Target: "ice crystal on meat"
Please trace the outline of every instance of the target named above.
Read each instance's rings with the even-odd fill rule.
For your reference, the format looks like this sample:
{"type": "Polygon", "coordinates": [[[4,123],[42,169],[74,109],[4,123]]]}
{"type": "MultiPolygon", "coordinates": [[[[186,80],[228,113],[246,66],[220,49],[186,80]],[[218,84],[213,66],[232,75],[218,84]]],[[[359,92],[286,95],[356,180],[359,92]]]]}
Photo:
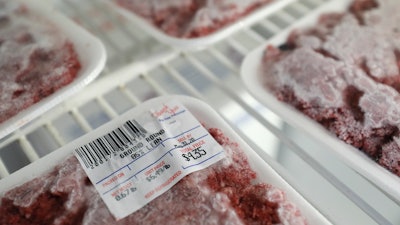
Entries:
{"type": "Polygon", "coordinates": [[[65,37],[55,25],[43,18],[31,12],[23,5],[14,2],[1,0],[2,7],[0,7],[0,74],[1,78],[0,85],[0,122],[3,122],[33,104],[50,95],[58,89],[70,83],[76,76],[80,68],[80,63],[71,43],[65,37]]]}
{"type": "Polygon", "coordinates": [[[287,102],[325,127],[343,141],[363,151],[374,160],[395,174],[400,175],[399,167],[400,161],[398,146],[400,119],[400,79],[399,68],[400,62],[398,12],[400,8],[400,3],[395,0],[356,0],[351,4],[349,12],[322,15],[317,25],[309,29],[293,31],[286,42],[294,48],[283,51],[270,45],[265,51],[263,66],[263,81],[266,87],[272,91],[279,100],[287,102]]]}
{"type": "Polygon", "coordinates": [[[173,36],[178,37],[190,38],[204,36],[213,32],[236,20],[257,8],[272,1],[270,0],[252,0],[248,1],[236,0],[165,0],[161,1],[155,0],[146,1],[138,0],[113,0],[121,6],[143,17],[166,33],[173,36]]]}
{"type": "Polygon", "coordinates": [[[181,180],[169,190],[126,218],[116,221],[101,199],[94,186],[87,182],[87,178],[77,159],[72,156],[58,166],[48,174],[37,178],[6,193],[1,201],[0,212],[0,224],[31,225],[63,224],[102,225],[108,224],[125,225],[167,224],[174,225],[178,224],[239,225],[249,224],[258,225],[286,224],[295,225],[303,225],[308,224],[297,207],[286,199],[286,194],[281,190],[264,183],[259,182],[257,175],[251,168],[246,155],[237,143],[225,136],[221,130],[212,127],[209,132],[225,149],[227,157],[206,169],[192,173],[181,180]]]}

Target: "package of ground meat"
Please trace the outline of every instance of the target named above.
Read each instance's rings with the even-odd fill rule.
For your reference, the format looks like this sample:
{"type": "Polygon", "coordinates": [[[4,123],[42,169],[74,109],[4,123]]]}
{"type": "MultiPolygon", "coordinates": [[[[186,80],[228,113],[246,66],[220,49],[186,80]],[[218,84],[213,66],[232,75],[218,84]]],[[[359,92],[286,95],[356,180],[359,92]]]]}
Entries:
{"type": "Polygon", "coordinates": [[[242,78],[249,91],[268,107],[296,128],[307,132],[346,162],[352,168],[385,190],[396,199],[400,200],[400,146],[399,142],[400,114],[400,77],[399,68],[400,64],[399,19],[396,10],[400,10],[400,3],[395,0],[355,0],[353,1],[335,1],[324,5],[249,55],[244,62],[242,68],[242,78]]]}
{"type": "Polygon", "coordinates": [[[21,0],[13,1],[0,0],[0,72],[1,76],[0,83],[0,138],[6,135],[30,121],[80,89],[91,81],[99,74],[105,63],[105,49],[99,40],[48,6],[42,1],[25,1],[21,0]]]}
{"type": "Polygon", "coordinates": [[[41,224],[141,224],[263,224],[316,225],[331,224],[247,145],[223,120],[211,107],[196,99],[183,96],[164,96],[147,101],[101,127],[7,177],[0,180],[0,224],[41,224]]]}
{"type": "Polygon", "coordinates": [[[197,49],[201,49],[229,36],[244,27],[249,26],[255,22],[265,17],[272,12],[277,11],[294,0],[250,0],[246,1],[236,0],[166,0],[162,1],[154,0],[145,1],[137,0],[108,0],[125,16],[131,20],[157,39],[162,42],[180,49],[190,50],[197,49]]]}

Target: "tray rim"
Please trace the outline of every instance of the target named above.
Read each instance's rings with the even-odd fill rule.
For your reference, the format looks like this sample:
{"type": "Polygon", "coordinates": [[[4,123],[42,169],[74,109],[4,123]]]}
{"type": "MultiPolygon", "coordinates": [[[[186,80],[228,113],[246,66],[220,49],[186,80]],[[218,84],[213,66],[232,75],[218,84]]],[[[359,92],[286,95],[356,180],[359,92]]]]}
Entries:
{"type": "Polygon", "coordinates": [[[176,100],[181,103],[203,124],[221,129],[227,137],[237,142],[248,158],[252,169],[256,171],[260,181],[266,182],[284,191],[289,201],[295,204],[307,220],[310,225],[331,224],[321,213],[321,212],[314,207],[297,191],[280,176],[276,170],[275,170],[257,154],[252,149],[249,145],[245,143],[242,139],[222,118],[212,107],[202,101],[192,97],[179,95],[171,95],[158,97],[148,100],[138,105],[116,118],[110,121],[91,132],[60,148],[40,159],[24,167],[12,174],[0,180],[0,198],[8,190],[22,184],[51,170],[66,158],[72,155],[74,149],[94,139],[110,130],[119,126],[127,120],[148,110],[153,106],[168,102],[172,100],[176,100]]]}
{"type": "Polygon", "coordinates": [[[167,34],[140,16],[131,11],[120,6],[113,1],[109,1],[108,4],[117,10],[123,16],[136,24],[146,32],[157,40],[179,50],[190,51],[196,51],[201,50],[230,36],[244,28],[252,25],[263,18],[273,13],[298,0],[273,0],[273,1],[255,10],[254,11],[230,24],[229,24],[218,30],[205,36],[194,38],[181,38],[172,36],[167,34]]]}
{"type": "Polygon", "coordinates": [[[285,42],[287,37],[293,30],[306,27],[315,23],[321,13],[336,12],[344,12],[350,3],[350,0],[332,1],[324,4],[280,33],[274,36],[268,41],[259,46],[248,54],[243,61],[240,69],[241,79],[247,89],[251,94],[254,97],[266,107],[278,115],[285,121],[296,129],[304,132],[316,141],[338,157],[349,167],[353,169],[376,187],[383,191],[386,195],[394,201],[400,204],[400,178],[375,162],[359,150],[350,145],[346,144],[328,131],[323,127],[289,105],[278,100],[261,84],[260,71],[262,54],[268,45],[273,45],[277,46],[285,42]]]}
{"type": "MultiPolygon", "coordinates": [[[[63,101],[67,99],[94,80],[104,68],[106,60],[106,51],[104,45],[99,39],[65,16],[60,13],[55,9],[49,6],[45,5],[45,1],[35,0],[15,0],[16,4],[22,4],[28,7],[28,9],[56,26],[66,37],[73,45],[81,64],[81,68],[76,77],[71,83],[57,90],[50,95],[16,114],[0,124],[0,139],[1,139],[30,122],[63,101]]],[[[15,4],[14,2],[9,4],[15,4]]]]}

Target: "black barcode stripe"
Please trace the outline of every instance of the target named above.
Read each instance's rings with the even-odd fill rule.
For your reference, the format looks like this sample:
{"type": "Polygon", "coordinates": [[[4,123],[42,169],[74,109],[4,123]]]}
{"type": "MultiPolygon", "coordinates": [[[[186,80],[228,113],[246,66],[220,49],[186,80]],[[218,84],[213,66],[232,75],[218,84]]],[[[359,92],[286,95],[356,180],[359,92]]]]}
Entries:
{"type": "Polygon", "coordinates": [[[83,153],[90,164],[91,166],[93,163],[91,159],[87,153],[86,153],[84,148],[82,147],[80,147],[80,149],[83,153]]]}
{"type": "MultiPolygon", "coordinates": [[[[76,150],[76,151],[79,156],[79,157],[83,159],[84,157],[84,156],[79,148],[77,149],[76,150]]],[[[89,164],[88,163],[86,160],[83,160],[84,163],[87,168],[89,168],[89,164]]]]}
{"type": "Polygon", "coordinates": [[[92,150],[91,152],[87,145],[82,146],[84,147],[84,150],[86,150],[85,153],[87,151],[93,160],[95,165],[99,164],[98,163],[97,159],[95,157],[92,153],[92,150]]]}
{"type": "Polygon", "coordinates": [[[133,132],[132,131],[130,127],[129,128],[129,124],[128,126],[127,123],[123,125],[126,130],[127,130],[130,135],[129,135],[134,141],[137,137],[137,135],[133,132]]]}
{"type": "Polygon", "coordinates": [[[132,135],[137,136],[135,137],[139,137],[141,136],[140,131],[131,121],[129,121],[126,123],[127,125],[130,129],[127,130],[131,131],[132,135]]]}
{"type": "Polygon", "coordinates": [[[89,145],[91,149],[92,149],[99,160],[99,161],[101,164],[103,160],[101,159],[104,158],[100,156],[101,153],[100,152],[96,147],[93,142],[90,142],[89,145]]]}
{"type": "Polygon", "coordinates": [[[95,163],[92,161],[92,159],[87,152],[86,152],[84,147],[79,148],[81,149],[81,150],[84,154],[88,160],[89,164],[92,165],[95,163]]]}
{"type": "Polygon", "coordinates": [[[101,139],[105,145],[106,145],[108,150],[112,153],[115,154],[117,150],[107,141],[106,136],[103,136],[101,139]]]}
{"type": "Polygon", "coordinates": [[[106,154],[107,155],[111,155],[111,152],[105,144],[102,139],[103,138],[99,138],[97,139],[96,140],[96,141],[101,148],[104,149],[104,150],[106,154]]]}
{"type": "Polygon", "coordinates": [[[147,132],[147,130],[143,127],[135,120],[133,120],[136,125],[138,128],[140,132],[139,132],[142,137],[145,137],[145,135],[147,132]]]}
{"type": "Polygon", "coordinates": [[[110,133],[105,136],[108,142],[112,147],[114,149],[119,149],[119,147],[114,139],[110,133]]]}
{"type": "Polygon", "coordinates": [[[87,168],[94,168],[94,166],[97,166],[105,161],[108,161],[112,154],[116,154],[117,151],[120,151],[127,147],[129,143],[133,144],[137,140],[135,138],[144,137],[147,132],[137,121],[133,120],[129,120],[121,126],[113,130],[105,135],[94,140],[76,149],[77,154],[81,159],[87,168]]]}
{"type": "Polygon", "coordinates": [[[79,147],[81,148],[76,149],[76,151],[81,158],[87,168],[92,167],[93,169],[94,164],[91,158],[88,154],[83,147],[79,147]]]}
{"type": "Polygon", "coordinates": [[[130,121],[129,121],[125,124],[124,125],[125,127],[128,131],[134,138],[138,137],[137,134],[136,130],[135,130],[133,126],[132,128],[130,121]]]}
{"type": "Polygon", "coordinates": [[[124,143],[121,139],[119,135],[115,132],[115,130],[110,133],[112,133],[114,138],[115,138],[116,142],[118,142],[118,146],[121,148],[123,148],[124,144],[124,143]]]}
{"type": "Polygon", "coordinates": [[[121,128],[117,128],[116,131],[119,135],[120,133],[120,135],[123,140],[125,144],[130,143],[132,143],[130,139],[129,139],[125,133],[121,128]]]}
{"type": "Polygon", "coordinates": [[[99,147],[100,146],[96,144],[98,143],[96,143],[97,139],[96,140],[92,142],[92,143],[97,151],[101,154],[102,158],[103,159],[107,161],[107,156],[106,158],[105,150],[99,147]]]}

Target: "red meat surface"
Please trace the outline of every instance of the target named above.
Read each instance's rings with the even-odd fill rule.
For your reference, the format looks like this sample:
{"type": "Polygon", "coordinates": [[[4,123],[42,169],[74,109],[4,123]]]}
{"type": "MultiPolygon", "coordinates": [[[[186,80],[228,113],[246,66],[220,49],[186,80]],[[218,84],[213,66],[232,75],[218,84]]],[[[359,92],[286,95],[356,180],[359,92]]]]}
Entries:
{"type": "Polygon", "coordinates": [[[398,23],[400,16],[392,13],[400,9],[400,2],[393,0],[355,0],[348,11],[341,14],[326,14],[321,16],[316,26],[308,29],[294,31],[289,37],[286,43],[278,47],[270,46],[265,50],[263,68],[263,81],[268,89],[272,91],[278,99],[288,103],[325,127],[340,139],[363,151],[374,160],[395,174],[400,176],[400,153],[398,144],[400,119],[400,75],[399,71],[400,27],[398,23]]]}
{"type": "Polygon", "coordinates": [[[38,102],[74,80],[81,66],[73,46],[60,32],[54,25],[39,16],[32,13],[25,6],[5,1],[0,1],[0,77],[0,123],[5,121],[21,111],[38,102]]]}
{"type": "Polygon", "coordinates": [[[161,2],[157,0],[150,0],[146,1],[138,0],[113,0],[118,4],[142,17],[160,29],[167,34],[176,37],[192,38],[204,36],[214,32],[248,14],[258,8],[271,2],[273,0],[252,0],[248,1],[234,0],[164,0],[161,2]]]}
{"type": "Polygon", "coordinates": [[[256,173],[251,169],[247,157],[238,144],[224,135],[221,130],[214,128],[208,129],[212,135],[225,149],[227,157],[208,168],[190,174],[181,180],[169,190],[126,218],[115,221],[92,184],[91,184],[76,158],[71,156],[49,173],[28,182],[5,193],[1,201],[0,212],[0,224],[27,225],[39,225],[94,224],[98,225],[113,224],[121,225],[172,224],[213,224],[217,225],[226,224],[237,224],[266,225],[279,224],[302,225],[307,224],[304,218],[294,204],[288,201],[283,191],[268,184],[258,182],[256,173]]]}

